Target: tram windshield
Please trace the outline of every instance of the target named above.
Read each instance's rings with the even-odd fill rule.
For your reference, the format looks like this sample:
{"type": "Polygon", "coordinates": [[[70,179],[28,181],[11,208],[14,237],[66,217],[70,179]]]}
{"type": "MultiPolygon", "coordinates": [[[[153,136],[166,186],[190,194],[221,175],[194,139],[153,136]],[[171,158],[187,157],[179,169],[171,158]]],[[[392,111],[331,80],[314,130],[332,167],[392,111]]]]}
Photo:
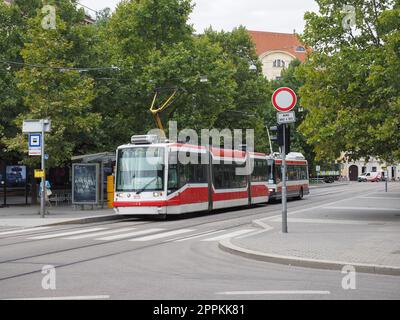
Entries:
{"type": "Polygon", "coordinates": [[[165,152],[165,148],[151,147],[137,147],[133,148],[120,149],[118,152],[117,177],[116,182],[116,192],[133,192],[140,193],[150,191],[163,191],[164,189],[165,152]]]}

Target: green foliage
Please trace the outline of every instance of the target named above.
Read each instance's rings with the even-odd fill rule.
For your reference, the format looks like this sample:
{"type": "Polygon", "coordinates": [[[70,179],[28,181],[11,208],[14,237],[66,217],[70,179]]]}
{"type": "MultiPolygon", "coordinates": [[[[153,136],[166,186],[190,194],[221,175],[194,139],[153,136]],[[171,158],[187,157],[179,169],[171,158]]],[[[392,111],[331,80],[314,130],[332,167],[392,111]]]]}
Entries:
{"type": "Polygon", "coordinates": [[[258,151],[269,152],[269,150],[265,125],[274,121],[275,114],[270,102],[270,97],[272,93],[270,84],[262,74],[262,67],[259,61],[255,50],[255,46],[247,30],[242,26],[234,29],[232,32],[216,32],[211,29],[206,30],[204,36],[223,48],[222,59],[229,61],[233,64],[235,70],[233,77],[236,89],[232,94],[233,102],[224,112],[219,115],[216,125],[217,128],[242,129],[255,129],[256,144],[255,146],[258,151]],[[250,70],[250,65],[255,65],[257,70],[250,70]]]}
{"type": "MultiPolygon", "coordinates": [[[[15,125],[21,129],[23,119],[39,119],[46,118],[52,120],[52,132],[47,136],[46,151],[50,156],[49,166],[61,165],[69,161],[72,155],[84,153],[94,148],[92,134],[100,119],[99,115],[91,112],[91,103],[94,98],[93,85],[93,80],[89,77],[81,75],[76,71],[55,69],[60,66],[75,67],[86,53],[84,50],[88,48],[86,34],[81,31],[84,27],[81,23],[83,17],[81,11],[77,11],[70,1],[59,2],[57,13],[57,26],[55,30],[51,29],[47,30],[42,28],[41,23],[44,16],[41,12],[28,20],[28,26],[21,55],[24,62],[30,65],[44,65],[49,66],[53,68],[27,67],[23,68],[16,73],[18,88],[22,94],[23,98],[24,109],[15,120],[15,125]]],[[[8,149],[26,154],[27,150],[27,138],[20,132],[16,136],[5,139],[8,149]]],[[[39,159],[25,158],[25,164],[35,164],[39,159]]]]}
{"type": "Polygon", "coordinates": [[[375,156],[390,163],[400,161],[399,74],[399,6],[394,1],[380,0],[365,1],[319,0],[320,14],[310,13],[305,14],[306,24],[303,41],[314,49],[308,62],[298,68],[297,77],[304,84],[300,90],[303,106],[308,110],[306,118],[300,127],[308,142],[313,145],[318,159],[338,159],[345,150],[350,160],[375,156]],[[354,5],[357,13],[356,26],[351,29],[343,28],[342,22],[344,15],[341,10],[344,4],[354,5]]]}
{"type": "Polygon", "coordinates": [[[292,89],[297,93],[298,97],[297,105],[294,110],[296,111],[296,123],[293,125],[291,125],[291,150],[295,152],[301,152],[305,156],[309,163],[309,168],[314,168],[316,164],[315,159],[316,155],[311,145],[307,143],[307,139],[303,133],[299,129],[300,125],[301,125],[309,112],[306,110],[302,110],[302,99],[298,94],[301,87],[304,83],[297,78],[296,77],[296,73],[301,64],[301,61],[296,59],[291,62],[287,69],[282,70],[281,79],[273,81],[273,85],[274,89],[278,89],[280,87],[288,87],[292,89]]]}

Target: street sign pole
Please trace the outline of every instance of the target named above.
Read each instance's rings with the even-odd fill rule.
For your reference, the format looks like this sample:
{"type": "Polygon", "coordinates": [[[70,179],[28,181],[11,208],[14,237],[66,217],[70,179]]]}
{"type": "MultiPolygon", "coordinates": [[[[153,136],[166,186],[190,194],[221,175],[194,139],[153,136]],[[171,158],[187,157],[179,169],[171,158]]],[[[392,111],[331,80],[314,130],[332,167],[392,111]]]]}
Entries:
{"type": "Polygon", "coordinates": [[[283,146],[281,151],[282,163],[282,233],[288,233],[287,214],[287,198],[286,179],[286,174],[287,170],[286,165],[286,142],[287,144],[286,137],[286,124],[283,124],[283,146]]]}
{"type": "Polygon", "coordinates": [[[273,94],[271,100],[272,104],[279,113],[277,115],[277,121],[280,126],[282,126],[283,141],[280,141],[282,150],[281,151],[282,164],[281,168],[282,178],[282,192],[281,190],[282,198],[282,233],[288,233],[287,210],[287,197],[286,174],[287,170],[286,161],[286,149],[289,149],[290,137],[286,140],[286,130],[290,129],[286,126],[291,123],[295,123],[296,119],[295,112],[292,112],[297,103],[297,96],[295,92],[290,88],[286,87],[282,87],[277,89],[273,94]]]}
{"type": "Polygon", "coordinates": [[[41,179],[42,183],[41,198],[41,208],[40,212],[42,218],[45,218],[46,202],[46,185],[45,164],[45,151],[44,153],[45,147],[45,124],[43,118],[41,121],[42,128],[41,135],[41,169],[44,174],[41,179]]]}
{"type": "Polygon", "coordinates": [[[388,181],[389,175],[389,171],[388,167],[386,173],[386,177],[385,181],[386,179],[385,184],[385,191],[387,194],[388,190],[388,181]]]}

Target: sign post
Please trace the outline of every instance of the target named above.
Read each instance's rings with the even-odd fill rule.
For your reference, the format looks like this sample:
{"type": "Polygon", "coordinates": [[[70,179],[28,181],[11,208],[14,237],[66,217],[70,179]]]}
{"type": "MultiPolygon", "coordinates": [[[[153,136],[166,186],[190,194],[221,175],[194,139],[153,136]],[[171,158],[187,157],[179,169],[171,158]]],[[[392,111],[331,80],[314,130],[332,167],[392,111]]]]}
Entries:
{"type": "Polygon", "coordinates": [[[40,120],[25,120],[23,123],[23,127],[22,129],[23,133],[29,134],[29,155],[37,156],[40,155],[41,157],[41,172],[36,175],[41,177],[41,193],[40,214],[43,219],[46,214],[46,194],[47,192],[46,187],[45,164],[45,133],[51,131],[51,121],[42,119],[40,120]]]}
{"type": "Polygon", "coordinates": [[[283,126],[283,146],[281,146],[281,150],[282,166],[281,170],[282,172],[282,233],[288,233],[287,212],[287,194],[286,177],[287,173],[286,156],[286,146],[289,142],[286,137],[287,124],[294,123],[296,120],[294,112],[289,112],[296,106],[297,102],[297,97],[295,93],[291,88],[283,87],[276,90],[272,96],[272,104],[280,113],[277,114],[278,123],[283,126]]]}

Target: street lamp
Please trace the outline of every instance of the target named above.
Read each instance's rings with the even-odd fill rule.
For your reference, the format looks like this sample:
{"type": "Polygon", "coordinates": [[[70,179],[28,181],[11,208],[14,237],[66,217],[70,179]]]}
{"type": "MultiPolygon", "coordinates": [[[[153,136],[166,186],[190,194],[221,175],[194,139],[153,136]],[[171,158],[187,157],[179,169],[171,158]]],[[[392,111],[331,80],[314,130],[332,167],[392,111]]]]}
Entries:
{"type": "Polygon", "coordinates": [[[257,66],[253,63],[251,63],[249,67],[249,71],[253,72],[257,71],[257,66]]]}

